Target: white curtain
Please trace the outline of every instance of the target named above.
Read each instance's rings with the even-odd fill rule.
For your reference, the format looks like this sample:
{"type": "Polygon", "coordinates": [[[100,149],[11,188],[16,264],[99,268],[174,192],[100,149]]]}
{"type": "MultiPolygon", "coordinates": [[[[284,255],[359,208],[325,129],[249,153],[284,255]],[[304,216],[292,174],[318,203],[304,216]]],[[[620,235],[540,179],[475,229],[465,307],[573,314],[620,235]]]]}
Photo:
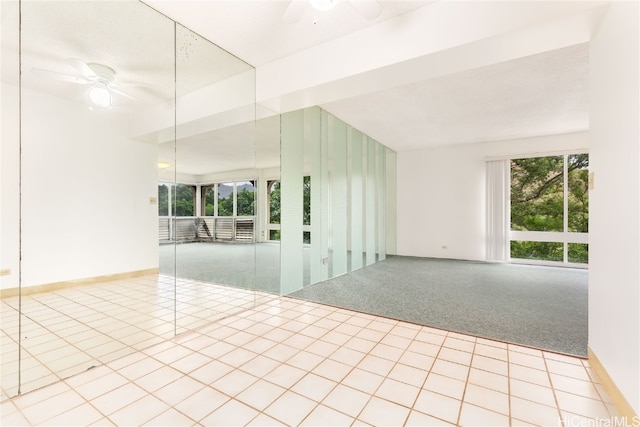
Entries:
{"type": "Polygon", "coordinates": [[[501,262],[506,262],[509,258],[509,240],[510,218],[509,204],[510,188],[510,160],[493,160],[487,162],[487,177],[486,181],[487,185],[487,225],[487,242],[486,253],[488,261],[501,262]]]}

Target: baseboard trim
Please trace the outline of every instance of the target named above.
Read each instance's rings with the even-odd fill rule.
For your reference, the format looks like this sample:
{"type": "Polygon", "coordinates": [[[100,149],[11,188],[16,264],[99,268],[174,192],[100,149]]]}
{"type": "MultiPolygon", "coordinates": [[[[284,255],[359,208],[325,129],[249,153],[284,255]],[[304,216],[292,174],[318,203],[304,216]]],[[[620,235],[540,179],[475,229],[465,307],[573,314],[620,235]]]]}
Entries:
{"type": "Polygon", "coordinates": [[[76,286],[93,284],[98,283],[115,280],[119,280],[144,276],[158,274],[159,270],[158,268],[140,270],[92,277],[61,282],[57,282],[39,285],[19,288],[0,289],[0,298],[19,296],[21,290],[23,296],[27,295],[31,295],[44,292],[49,292],[57,290],[76,286]]]}
{"type": "Polygon", "coordinates": [[[604,367],[591,348],[588,346],[588,360],[591,367],[600,380],[603,387],[608,394],[619,413],[622,419],[624,419],[627,426],[635,425],[636,420],[640,419],[630,404],[621,392],[604,367]]]}

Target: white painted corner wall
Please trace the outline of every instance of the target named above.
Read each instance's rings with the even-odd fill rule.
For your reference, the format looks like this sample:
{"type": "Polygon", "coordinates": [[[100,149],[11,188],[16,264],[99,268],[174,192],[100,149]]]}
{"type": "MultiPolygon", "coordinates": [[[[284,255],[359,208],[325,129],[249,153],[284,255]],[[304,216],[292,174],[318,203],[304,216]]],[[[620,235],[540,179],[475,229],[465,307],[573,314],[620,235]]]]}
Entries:
{"type": "Polygon", "coordinates": [[[600,26],[592,38],[590,49],[590,168],[595,175],[594,188],[590,193],[590,257],[589,280],[589,346],[636,414],[640,414],[640,174],[638,166],[640,162],[640,111],[639,2],[612,2],[600,26]]]}
{"type": "MultiPolygon", "coordinates": [[[[83,106],[41,93],[24,89],[22,93],[22,145],[20,154],[17,110],[11,121],[5,121],[5,106],[3,97],[2,186],[2,268],[11,268],[11,274],[2,278],[2,289],[18,287],[18,273],[24,287],[158,268],[158,238],[157,207],[149,198],[157,196],[157,145],[137,142],[126,135],[124,121],[109,111],[91,111],[83,106]]],[[[17,94],[17,89],[3,84],[3,94],[17,94]]]]}
{"type": "Polygon", "coordinates": [[[512,156],[568,150],[583,150],[589,147],[588,132],[575,133],[513,140],[449,146],[397,153],[397,255],[474,260],[486,260],[486,158],[493,156],[512,156]]]}

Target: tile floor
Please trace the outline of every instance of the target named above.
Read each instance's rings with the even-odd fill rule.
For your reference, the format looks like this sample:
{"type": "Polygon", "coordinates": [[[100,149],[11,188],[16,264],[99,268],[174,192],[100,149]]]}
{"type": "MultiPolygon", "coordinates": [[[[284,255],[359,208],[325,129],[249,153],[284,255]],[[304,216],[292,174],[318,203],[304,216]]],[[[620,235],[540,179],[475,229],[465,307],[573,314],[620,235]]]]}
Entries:
{"type": "MultiPolygon", "coordinates": [[[[153,345],[165,341],[173,336],[247,309],[262,301],[272,299],[272,295],[191,280],[184,280],[162,275],[152,275],[79,286],[22,297],[22,328],[21,393],[28,392],[153,345]],[[174,284],[176,300],[174,304],[174,284]]],[[[0,298],[0,345],[2,349],[1,366],[0,401],[16,395],[18,390],[18,297],[0,298]]]]}
{"type": "Polygon", "coordinates": [[[3,402],[0,406],[1,425],[253,425],[392,426],[405,425],[491,425],[580,425],[590,419],[610,419],[618,414],[585,360],[416,325],[284,297],[280,297],[143,350],[132,353],[54,384],[3,402]]]}

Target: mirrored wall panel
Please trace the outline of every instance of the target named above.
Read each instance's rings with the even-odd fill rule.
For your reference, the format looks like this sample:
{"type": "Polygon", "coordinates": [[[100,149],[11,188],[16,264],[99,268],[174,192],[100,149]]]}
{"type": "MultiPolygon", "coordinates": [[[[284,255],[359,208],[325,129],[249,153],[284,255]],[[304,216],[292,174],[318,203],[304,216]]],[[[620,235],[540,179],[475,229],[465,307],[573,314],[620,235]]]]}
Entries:
{"type": "Polygon", "coordinates": [[[258,270],[270,271],[272,260],[258,266],[256,244],[266,241],[267,181],[279,179],[279,126],[255,124],[255,69],[139,1],[2,2],[2,199],[1,232],[2,399],[25,393],[160,342],[261,301],[255,295],[258,270]],[[274,158],[257,160],[257,152],[268,153],[276,146],[274,158]],[[260,132],[267,136],[262,150],[256,144],[260,132]],[[223,251],[209,251],[222,244],[223,251]]]}
{"type": "Polygon", "coordinates": [[[19,391],[24,393],[173,336],[172,298],[170,294],[158,294],[156,227],[157,210],[156,199],[157,146],[137,139],[141,116],[161,104],[168,117],[173,116],[174,23],[139,2],[62,2],[20,2],[19,7],[21,24],[20,43],[19,193],[20,219],[19,233],[21,313],[19,344],[19,391]]]}
{"type": "Polygon", "coordinates": [[[172,221],[175,233],[171,246],[161,245],[160,251],[173,252],[176,293],[176,333],[187,331],[253,306],[256,277],[256,257],[255,253],[256,233],[258,173],[256,169],[255,128],[255,71],[252,67],[185,27],[176,25],[176,117],[175,138],[161,144],[161,161],[170,161],[173,155],[174,166],[167,169],[172,175],[175,194],[172,221]]]}

